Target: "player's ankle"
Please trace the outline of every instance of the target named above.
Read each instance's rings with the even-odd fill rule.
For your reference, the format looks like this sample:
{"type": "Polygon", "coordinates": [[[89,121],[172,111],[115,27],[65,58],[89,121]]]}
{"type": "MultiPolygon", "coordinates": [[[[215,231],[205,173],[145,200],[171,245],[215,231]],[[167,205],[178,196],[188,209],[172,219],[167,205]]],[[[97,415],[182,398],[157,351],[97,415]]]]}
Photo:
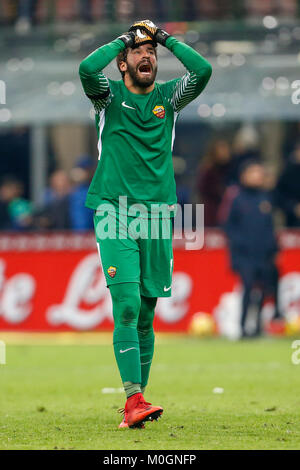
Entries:
{"type": "Polygon", "coordinates": [[[125,394],[126,392],[126,397],[127,399],[132,396],[138,393],[141,393],[141,386],[139,383],[135,383],[131,382],[128,381],[123,383],[125,394]]]}

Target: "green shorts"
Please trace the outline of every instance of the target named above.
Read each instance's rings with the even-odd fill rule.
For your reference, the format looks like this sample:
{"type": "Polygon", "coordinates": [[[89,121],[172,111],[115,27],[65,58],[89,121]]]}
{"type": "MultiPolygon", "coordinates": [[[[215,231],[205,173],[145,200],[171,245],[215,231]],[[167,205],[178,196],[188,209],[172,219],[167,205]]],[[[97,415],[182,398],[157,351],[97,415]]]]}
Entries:
{"type": "Polygon", "coordinates": [[[120,283],[139,282],[141,295],[148,297],[171,297],[171,288],[173,265],[172,234],[172,218],[144,219],[116,214],[98,215],[95,211],[94,220],[95,233],[103,271],[106,278],[107,286],[120,283]]]}

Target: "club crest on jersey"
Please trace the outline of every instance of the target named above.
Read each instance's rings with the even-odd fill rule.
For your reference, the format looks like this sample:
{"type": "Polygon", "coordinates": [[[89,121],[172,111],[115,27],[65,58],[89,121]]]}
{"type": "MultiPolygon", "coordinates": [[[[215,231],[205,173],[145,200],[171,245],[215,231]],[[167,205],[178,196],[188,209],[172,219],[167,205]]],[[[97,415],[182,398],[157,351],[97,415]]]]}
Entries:
{"type": "Polygon", "coordinates": [[[165,110],[164,106],[160,105],[156,105],[152,111],[156,117],[161,118],[159,119],[163,119],[165,116],[165,110]]]}
{"type": "Polygon", "coordinates": [[[117,268],[113,266],[110,266],[107,271],[110,277],[113,278],[114,278],[116,274],[117,268]]]}

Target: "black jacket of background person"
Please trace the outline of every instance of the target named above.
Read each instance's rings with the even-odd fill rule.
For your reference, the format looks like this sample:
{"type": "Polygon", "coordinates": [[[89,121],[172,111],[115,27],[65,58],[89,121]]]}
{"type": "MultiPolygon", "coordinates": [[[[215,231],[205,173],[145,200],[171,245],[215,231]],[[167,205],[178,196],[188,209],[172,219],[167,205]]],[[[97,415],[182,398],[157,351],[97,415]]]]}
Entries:
{"type": "Polygon", "coordinates": [[[241,186],[236,196],[233,200],[224,228],[228,238],[233,271],[239,271],[247,262],[247,265],[260,265],[272,260],[278,248],[275,237],[272,216],[272,197],[270,193],[259,189],[248,188],[241,186]]]}
{"type": "Polygon", "coordinates": [[[0,201],[0,230],[8,230],[12,228],[11,220],[10,219],[8,209],[8,204],[2,201],[0,201]]]}
{"type": "Polygon", "coordinates": [[[300,227],[300,218],[296,216],[294,210],[296,205],[300,203],[300,163],[293,162],[289,162],[286,167],[281,176],[278,182],[277,188],[277,203],[279,207],[283,210],[286,216],[286,225],[290,227],[300,227]]]}

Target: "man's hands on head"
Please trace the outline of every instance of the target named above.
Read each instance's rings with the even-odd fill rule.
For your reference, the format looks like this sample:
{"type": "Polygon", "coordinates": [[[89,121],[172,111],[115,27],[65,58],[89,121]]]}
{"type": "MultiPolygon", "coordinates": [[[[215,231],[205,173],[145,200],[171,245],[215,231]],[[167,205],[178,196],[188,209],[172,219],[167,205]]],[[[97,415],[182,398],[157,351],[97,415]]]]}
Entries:
{"type": "Polygon", "coordinates": [[[142,21],[137,21],[130,27],[128,32],[123,33],[123,34],[117,38],[121,39],[124,43],[126,47],[131,47],[138,46],[145,43],[149,42],[153,42],[154,44],[159,43],[164,46],[168,37],[171,36],[167,32],[157,27],[152,21],[148,20],[140,20],[142,21]]]}
{"type": "Polygon", "coordinates": [[[141,21],[137,21],[129,28],[129,32],[133,31],[135,32],[140,31],[145,31],[155,42],[159,43],[164,46],[168,37],[170,36],[167,32],[157,27],[152,21],[148,20],[139,20],[141,21]]]}
{"type": "Polygon", "coordinates": [[[129,29],[129,31],[135,31],[138,29],[144,30],[145,31],[146,31],[153,39],[158,29],[157,27],[152,21],[148,20],[138,20],[140,21],[136,21],[129,29]]]}
{"type": "Polygon", "coordinates": [[[154,43],[152,44],[156,46],[156,42],[151,35],[150,35],[144,30],[137,28],[137,29],[132,31],[126,32],[121,35],[117,38],[123,41],[127,49],[127,47],[129,47],[133,48],[145,43],[154,43]]]}
{"type": "Polygon", "coordinates": [[[134,45],[135,41],[135,33],[132,31],[128,31],[130,32],[126,32],[119,36],[117,39],[119,39],[123,41],[126,47],[131,47],[134,45]]]}
{"type": "Polygon", "coordinates": [[[135,34],[133,31],[129,31],[124,33],[117,38],[118,39],[122,40],[124,42],[126,49],[127,47],[131,47],[134,45],[135,41],[135,34]]]}
{"type": "Polygon", "coordinates": [[[139,28],[134,31],[135,37],[135,39],[134,46],[138,47],[139,45],[151,42],[154,46],[156,46],[156,42],[150,34],[146,31],[139,28]]]}
{"type": "Polygon", "coordinates": [[[161,29],[158,29],[156,34],[155,37],[156,41],[160,44],[164,46],[165,46],[166,42],[166,41],[170,35],[165,31],[161,29]]]}

